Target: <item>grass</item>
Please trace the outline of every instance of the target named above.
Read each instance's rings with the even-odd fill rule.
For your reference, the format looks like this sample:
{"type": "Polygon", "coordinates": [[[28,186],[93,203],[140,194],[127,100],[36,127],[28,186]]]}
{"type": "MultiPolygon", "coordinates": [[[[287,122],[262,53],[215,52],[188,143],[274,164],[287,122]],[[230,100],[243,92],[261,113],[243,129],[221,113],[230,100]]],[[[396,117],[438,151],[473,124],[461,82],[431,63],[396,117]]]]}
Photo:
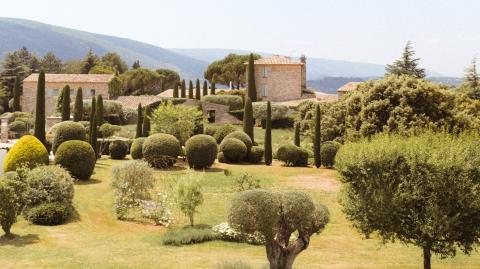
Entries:
{"type": "MultiPolygon", "coordinates": [[[[0,268],[147,268],[169,268],[173,269],[188,268],[217,268],[221,265],[231,265],[238,261],[248,261],[243,268],[263,268],[267,263],[264,247],[230,242],[214,241],[178,247],[162,245],[162,240],[167,228],[144,223],[121,221],[116,220],[113,210],[113,190],[111,186],[111,167],[122,162],[105,158],[98,161],[92,180],[75,185],[74,204],[78,213],[78,218],[66,224],[52,227],[32,225],[21,218],[12,228],[15,240],[0,239],[0,268]]],[[[344,216],[338,203],[340,183],[334,170],[325,169],[281,167],[277,161],[273,166],[215,164],[214,168],[205,172],[203,182],[205,200],[194,220],[198,224],[214,226],[227,220],[228,209],[234,193],[232,189],[234,178],[244,172],[249,172],[259,178],[262,187],[280,191],[301,190],[308,192],[315,200],[328,206],[331,214],[331,221],[321,234],[313,236],[309,248],[299,255],[295,263],[295,268],[332,268],[336,269],[365,268],[421,268],[422,262],[421,249],[397,243],[383,246],[378,238],[363,239],[344,216]],[[224,173],[225,168],[234,174],[228,177],[224,173]]],[[[441,259],[435,256],[431,262],[434,269],[461,268],[469,269],[478,268],[480,263],[480,253],[474,252],[470,257],[460,253],[453,259],[441,259]]],[[[185,169],[179,168],[168,171],[157,171],[156,175],[159,189],[168,190],[172,188],[179,174],[187,173],[185,169]]],[[[174,214],[176,224],[173,228],[181,228],[188,224],[188,219],[176,210],[174,214]]],[[[288,137],[287,130],[276,130],[273,137],[288,137]]],[[[262,141],[259,132],[256,141],[262,141]]]]}

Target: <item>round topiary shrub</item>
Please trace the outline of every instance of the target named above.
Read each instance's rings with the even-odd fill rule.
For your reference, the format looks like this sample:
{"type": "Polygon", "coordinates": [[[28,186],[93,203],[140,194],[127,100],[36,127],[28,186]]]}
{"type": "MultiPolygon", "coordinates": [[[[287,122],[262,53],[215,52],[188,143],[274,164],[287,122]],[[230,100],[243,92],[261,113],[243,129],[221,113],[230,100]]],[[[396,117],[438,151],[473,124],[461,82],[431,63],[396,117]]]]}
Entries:
{"type": "Polygon", "coordinates": [[[26,132],[27,128],[26,123],[22,121],[16,121],[18,120],[14,121],[8,125],[9,130],[16,133],[20,134],[24,134],[26,132]]]}
{"type": "Polygon", "coordinates": [[[247,161],[250,163],[256,164],[261,162],[263,158],[264,154],[264,150],[263,147],[255,146],[253,146],[250,151],[250,152],[247,153],[247,161]]]}
{"type": "Polygon", "coordinates": [[[141,138],[136,138],[133,142],[130,149],[130,154],[133,160],[134,159],[142,159],[143,157],[142,151],[143,143],[145,142],[146,138],[144,137],[139,137],[141,138]]]}
{"type": "Polygon", "coordinates": [[[219,152],[217,156],[218,162],[222,163],[226,163],[226,162],[223,152],[219,152]]]}
{"type": "Polygon", "coordinates": [[[321,146],[320,153],[322,165],[326,167],[331,168],[334,166],[335,162],[335,158],[338,151],[341,145],[340,143],[333,141],[327,141],[321,144],[321,146]]]}
{"type": "Polygon", "coordinates": [[[93,149],[90,144],[84,141],[74,140],[63,142],[57,150],[55,157],[55,163],[60,165],[68,171],[69,171],[72,176],[80,180],[88,180],[91,176],[94,170],[96,159],[95,153],[93,149]]]}
{"type": "Polygon", "coordinates": [[[217,128],[213,136],[214,137],[218,144],[220,144],[227,135],[237,130],[233,125],[229,124],[225,124],[217,128]]]}
{"type": "Polygon", "coordinates": [[[215,161],[216,156],[218,152],[218,147],[216,142],[214,138],[208,135],[196,135],[188,139],[185,145],[186,156],[188,163],[190,167],[196,169],[200,169],[209,168],[215,161]]]}
{"type": "Polygon", "coordinates": [[[253,145],[251,138],[244,132],[240,131],[236,131],[227,135],[225,138],[234,138],[238,139],[244,143],[247,149],[247,152],[249,152],[253,145]]]}
{"type": "Polygon", "coordinates": [[[4,160],[3,164],[3,168],[4,172],[13,171],[22,166],[26,166],[32,168],[39,165],[48,164],[49,162],[49,156],[47,151],[45,147],[36,137],[29,135],[25,135],[16,142],[13,146],[8,152],[4,160]]]}
{"type": "Polygon", "coordinates": [[[127,146],[126,142],[125,142],[121,140],[115,140],[111,142],[109,146],[109,151],[111,159],[119,160],[124,159],[127,154],[128,150],[128,146],[127,146]]]}
{"type": "Polygon", "coordinates": [[[308,164],[308,151],[304,149],[291,144],[280,146],[277,152],[277,159],[285,163],[286,166],[307,166],[308,164]]]}
{"type": "Polygon", "coordinates": [[[64,204],[56,202],[47,203],[41,204],[35,207],[30,209],[26,215],[26,219],[27,219],[34,224],[41,225],[57,225],[65,223],[68,219],[70,215],[70,207],[64,204]]]}
{"type": "Polygon", "coordinates": [[[205,127],[204,134],[209,135],[213,137],[215,133],[219,127],[220,126],[214,125],[208,125],[205,127]]]}
{"type": "Polygon", "coordinates": [[[71,140],[79,140],[84,141],[86,138],[85,127],[81,124],[77,122],[68,121],[64,121],[59,124],[56,128],[54,133],[54,137],[52,146],[52,150],[53,154],[56,154],[56,151],[61,144],[66,141],[71,140]]]}
{"type": "Polygon", "coordinates": [[[142,149],[143,158],[153,167],[158,168],[165,168],[172,167],[175,163],[178,157],[181,153],[181,146],[179,140],[172,135],[160,133],[162,134],[155,134],[148,137],[143,144],[142,149]]]}
{"type": "Polygon", "coordinates": [[[244,143],[240,140],[236,138],[225,138],[221,144],[220,146],[220,150],[223,154],[223,156],[226,162],[238,162],[242,160],[246,157],[247,153],[247,148],[244,143]]]}

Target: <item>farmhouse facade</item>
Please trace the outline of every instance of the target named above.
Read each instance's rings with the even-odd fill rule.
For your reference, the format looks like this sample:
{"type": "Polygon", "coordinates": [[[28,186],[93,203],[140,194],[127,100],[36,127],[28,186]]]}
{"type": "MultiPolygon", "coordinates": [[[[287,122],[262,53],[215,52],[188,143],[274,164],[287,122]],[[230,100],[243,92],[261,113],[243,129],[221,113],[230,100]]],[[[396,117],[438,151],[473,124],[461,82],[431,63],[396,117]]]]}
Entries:
{"type": "MultiPolygon", "coordinates": [[[[288,57],[276,55],[273,56],[259,59],[254,61],[255,82],[257,91],[257,99],[264,101],[286,101],[300,99],[304,98],[304,94],[307,93],[306,76],[306,57],[302,55],[299,61],[295,61],[288,57]]],[[[247,75],[248,77],[248,63],[246,63],[247,75]]]]}
{"type": "MultiPolygon", "coordinates": [[[[55,112],[56,102],[61,91],[65,85],[69,85],[71,90],[70,92],[72,102],[74,101],[78,87],[82,87],[83,99],[89,99],[93,96],[101,94],[104,99],[109,99],[108,84],[114,76],[107,74],[45,74],[45,102],[46,116],[50,116],[55,112]]],[[[23,80],[23,92],[21,100],[21,104],[24,111],[33,113],[35,111],[38,79],[38,74],[32,74],[23,80]]]]}

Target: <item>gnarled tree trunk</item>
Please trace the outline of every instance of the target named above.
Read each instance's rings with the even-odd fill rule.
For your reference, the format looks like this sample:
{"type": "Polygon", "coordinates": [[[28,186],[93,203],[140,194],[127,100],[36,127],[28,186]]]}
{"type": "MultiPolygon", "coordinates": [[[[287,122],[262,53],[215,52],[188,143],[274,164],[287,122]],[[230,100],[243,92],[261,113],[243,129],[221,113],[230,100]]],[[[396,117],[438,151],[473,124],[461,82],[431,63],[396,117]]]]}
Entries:
{"type": "Polygon", "coordinates": [[[300,236],[295,241],[290,244],[288,244],[289,235],[284,241],[282,238],[278,238],[266,244],[267,257],[269,261],[270,265],[270,269],[292,269],[294,261],[298,254],[307,248],[309,244],[310,236],[309,234],[300,236]]]}

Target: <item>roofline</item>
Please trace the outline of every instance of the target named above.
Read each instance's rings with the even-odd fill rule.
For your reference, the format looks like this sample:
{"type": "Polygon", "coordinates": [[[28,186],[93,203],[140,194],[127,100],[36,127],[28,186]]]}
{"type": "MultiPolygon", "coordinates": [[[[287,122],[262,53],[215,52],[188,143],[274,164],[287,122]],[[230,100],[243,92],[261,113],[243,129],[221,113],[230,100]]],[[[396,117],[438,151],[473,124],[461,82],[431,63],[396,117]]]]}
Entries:
{"type": "MultiPolygon", "coordinates": [[[[63,81],[51,81],[45,80],[45,83],[73,83],[71,84],[80,83],[89,83],[94,84],[103,83],[107,83],[111,81],[98,82],[80,81],[81,82],[63,81]]],[[[24,79],[23,83],[28,83],[30,82],[35,83],[39,81],[37,80],[33,80],[25,81],[24,79]]]]}
{"type": "MultiPolygon", "coordinates": [[[[291,63],[287,64],[287,63],[282,64],[278,63],[254,63],[254,65],[283,65],[287,66],[298,65],[304,65],[304,63],[291,63]]],[[[244,65],[248,65],[248,63],[244,63],[244,65]]]]}

